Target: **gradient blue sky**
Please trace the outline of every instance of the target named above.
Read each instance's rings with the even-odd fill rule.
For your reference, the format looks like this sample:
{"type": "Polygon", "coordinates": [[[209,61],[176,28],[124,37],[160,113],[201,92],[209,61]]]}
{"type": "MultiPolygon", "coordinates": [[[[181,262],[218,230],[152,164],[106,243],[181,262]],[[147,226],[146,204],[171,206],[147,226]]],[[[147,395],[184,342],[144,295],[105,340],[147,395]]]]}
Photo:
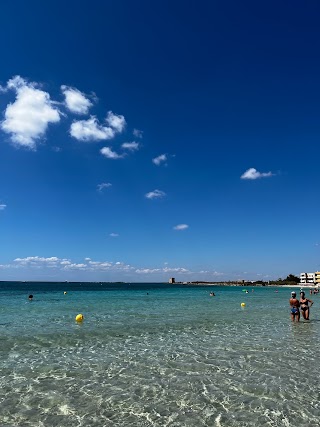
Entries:
{"type": "Polygon", "coordinates": [[[123,0],[111,1],[5,0],[1,3],[0,26],[1,45],[0,92],[1,123],[0,132],[0,280],[73,280],[166,281],[172,276],[179,280],[269,279],[319,269],[320,241],[319,231],[320,137],[320,5],[318,1],[268,1],[142,1],[123,0]]]}

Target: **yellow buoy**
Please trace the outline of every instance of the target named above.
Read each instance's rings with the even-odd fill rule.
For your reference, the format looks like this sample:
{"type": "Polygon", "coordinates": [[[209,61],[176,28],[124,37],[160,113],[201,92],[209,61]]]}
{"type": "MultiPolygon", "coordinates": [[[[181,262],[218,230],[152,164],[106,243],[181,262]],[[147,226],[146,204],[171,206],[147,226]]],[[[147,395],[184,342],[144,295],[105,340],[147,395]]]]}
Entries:
{"type": "Polygon", "coordinates": [[[64,291],[64,295],[68,294],[66,293],[68,292],[64,291]]]}
{"type": "Polygon", "coordinates": [[[82,322],[84,320],[84,316],[82,314],[78,314],[75,319],[77,322],[82,322]]]}
{"type": "Polygon", "coordinates": [[[245,307],[246,305],[246,303],[242,302],[241,305],[241,307],[245,307]]]}

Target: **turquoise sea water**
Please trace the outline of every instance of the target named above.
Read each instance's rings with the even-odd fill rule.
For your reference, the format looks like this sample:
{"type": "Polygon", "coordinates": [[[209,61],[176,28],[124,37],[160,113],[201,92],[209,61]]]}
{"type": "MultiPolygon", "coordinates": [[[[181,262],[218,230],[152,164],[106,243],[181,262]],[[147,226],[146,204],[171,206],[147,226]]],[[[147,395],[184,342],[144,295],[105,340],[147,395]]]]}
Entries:
{"type": "Polygon", "coordinates": [[[320,353],[320,296],[311,296],[314,302],[309,323],[291,324],[288,303],[291,289],[257,288],[245,295],[241,287],[214,287],[215,297],[209,297],[211,287],[198,287],[146,284],[106,284],[0,283],[0,426],[71,426],[173,426],[320,426],[320,416],[318,368],[320,353]],[[75,317],[79,312],[86,316],[82,324],[75,323],[75,317]],[[31,303],[27,297],[31,293],[35,296],[31,303]],[[246,307],[241,309],[240,302],[246,302],[246,307]]]}

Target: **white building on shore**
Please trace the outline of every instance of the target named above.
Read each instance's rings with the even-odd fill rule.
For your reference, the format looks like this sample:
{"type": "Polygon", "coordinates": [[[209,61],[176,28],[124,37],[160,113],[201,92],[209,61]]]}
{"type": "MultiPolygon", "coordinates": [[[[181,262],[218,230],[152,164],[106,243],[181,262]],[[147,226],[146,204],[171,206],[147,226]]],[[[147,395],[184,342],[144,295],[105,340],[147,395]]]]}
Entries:
{"type": "MultiPolygon", "coordinates": [[[[315,273],[307,273],[305,272],[300,274],[300,284],[304,285],[308,285],[308,284],[312,286],[316,283],[316,274],[319,272],[315,273]]],[[[319,275],[319,280],[320,278],[320,273],[319,275]]]]}

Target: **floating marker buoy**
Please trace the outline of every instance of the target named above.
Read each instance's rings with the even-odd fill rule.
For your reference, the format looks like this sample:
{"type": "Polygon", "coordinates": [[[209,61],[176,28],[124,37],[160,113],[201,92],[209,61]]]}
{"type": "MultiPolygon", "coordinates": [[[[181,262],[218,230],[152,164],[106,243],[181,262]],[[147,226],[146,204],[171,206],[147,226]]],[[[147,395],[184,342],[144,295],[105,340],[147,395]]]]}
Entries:
{"type": "Polygon", "coordinates": [[[241,305],[241,307],[245,307],[246,305],[246,303],[242,302],[241,305]]]}
{"type": "Polygon", "coordinates": [[[66,293],[68,292],[64,291],[64,295],[68,294],[66,293]]]}
{"type": "Polygon", "coordinates": [[[82,322],[84,320],[84,316],[82,314],[78,314],[75,319],[77,322],[82,322]]]}

